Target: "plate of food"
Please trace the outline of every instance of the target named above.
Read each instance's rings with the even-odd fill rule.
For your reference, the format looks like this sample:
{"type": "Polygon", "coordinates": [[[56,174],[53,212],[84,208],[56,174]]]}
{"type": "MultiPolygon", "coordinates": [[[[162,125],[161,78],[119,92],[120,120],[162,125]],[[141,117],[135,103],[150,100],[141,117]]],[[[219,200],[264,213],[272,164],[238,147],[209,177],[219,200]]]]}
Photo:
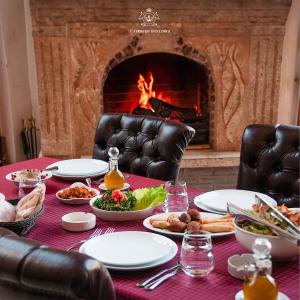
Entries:
{"type": "Polygon", "coordinates": [[[164,213],[153,215],[147,218],[143,221],[143,225],[148,229],[155,232],[170,236],[179,237],[183,237],[185,230],[193,231],[201,230],[210,232],[212,237],[226,236],[234,234],[233,219],[229,214],[225,215],[221,215],[210,213],[200,212],[196,209],[190,209],[186,212],[182,212],[164,213]]]}
{"type": "Polygon", "coordinates": [[[119,190],[109,190],[100,195],[95,197],[90,200],[90,205],[96,215],[100,218],[104,220],[113,221],[125,221],[143,219],[151,215],[152,215],[154,208],[164,202],[166,196],[166,192],[162,184],[154,187],[138,189],[134,191],[129,191],[123,192],[119,190]]]}
{"type": "Polygon", "coordinates": [[[75,182],[77,183],[74,183],[69,187],[61,190],[56,193],[56,197],[62,202],[68,204],[76,205],[79,204],[84,204],[89,203],[90,200],[94,197],[99,195],[101,193],[97,189],[91,188],[80,182],[75,182]]]}
{"type": "Polygon", "coordinates": [[[52,177],[52,173],[50,171],[46,171],[37,169],[22,169],[24,170],[20,170],[12,172],[6,175],[6,179],[18,185],[21,177],[27,182],[32,182],[37,181],[37,178],[40,177],[40,179],[43,183],[44,182],[50,178],[52,177]]]}

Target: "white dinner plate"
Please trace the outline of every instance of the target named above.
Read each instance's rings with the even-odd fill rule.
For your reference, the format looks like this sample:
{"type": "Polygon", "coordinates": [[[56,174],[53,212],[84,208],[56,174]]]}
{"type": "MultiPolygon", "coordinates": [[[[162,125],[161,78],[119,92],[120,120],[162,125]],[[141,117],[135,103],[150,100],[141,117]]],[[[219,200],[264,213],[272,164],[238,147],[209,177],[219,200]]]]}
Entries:
{"type": "Polygon", "coordinates": [[[116,232],[99,236],[87,241],[80,247],[79,252],[89,255],[99,260],[108,268],[122,270],[134,270],[148,268],[162,264],[170,260],[176,255],[178,248],[175,242],[166,237],[154,233],[135,231],[125,231],[121,232],[116,232]]]}
{"type": "Polygon", "coordinates": [[[200,201],[197,201],[197,205],[195,201],[197,200],[194,200],[194,204],[199,208],[208,212],[214,213],[215,214],[224,215],[228,212],[223,212],[212,209],[208,207],[200,201]]]}
{"type": "Polygon", "coordinates": [[[58,170],[51,172],[54,176],[66,178],[71,177],[90,177],[102,175],[108,171],[108,163],[104,161],[100,160],[92,159],[72,159],[66,160],[56,162],[48,166],[47,168],[57,166],[58,170]]]}
{"type": "MultiPolygon", "coordinates": [[[[168,230],[153,227],[150,223],[150,219],[159,219],[166,220],[169,214],[172,214],[170,213],[159,213],[161,214],[156,214],[149,217],[144,220],[143,223],[144,227],[152,231],[173,237],[183,237],[184,233],[172,232],[168,230]]],[[[220,217],[220,215],[211,213],[200,212],[200,215],[202,218],[209,219],[220,217]]],[[[228,232],[211,233],[211,237],[217,237],[230,235],[234,234],[234,230],[229,232],[228,232]]],[[[184,212],[176,212],[175,214],[179,216],[184,212]]]]}
{"type": "MultiPolygon", "coordinates": [[[[117,190],[123,191],[126,190],[130,188],[130,184],[129,183],[125,183],[123,187],[123,188],[117,190]]],[[[105,190],[108,190],[105,185],[106,184],[102,183],[99,185],[99,189],[107,191],[105,190]]]]}
{"type": "Polygon", "coordinates": [[[92,188],[91,189],[95,192],[95,196],[87,198],[75,198],[65,199],[60,197],[59,194],[60,193],[69,188],[75,187],[78,186],[84,187],[88,189],[88,186],[80,182],[75,182],[77,183],[74,183],[70,186],[67,188],[61,190],[56,193],[56,197],[62,202],[66,204],[74,205],[81,204],[87,204],[92,198],[97,197],[100,193],[100,191],[96,189],[92,188]]]}
{"type": "Polygon", "coordinates": [[[0,194],[0,200],[5,200],[5,195],[1,193],[0,194]]]}
{"type": "Polygon", "coordinates": [[[277,205],[276,201],[267,195],[253,191],[232,189],[226,189],[222,190],[217,190],[208,192],[197,196],[194,200],[195,205],[197,206],[197,203],[201,202],[207,207],[214,210],[214,211],[225,212],[227,211],[227,203],[229,202],[234,204],[238,206],[243,209],[252,209],[252,205],[255,204],[255,194],[256,194],[272,205],[277,205]]]}
{"type": "MultiPolygon", "coordinates": [[[[284,294],[280,292],[278,292],[277,300],[289,300],[290,298],[284,294]]],[[[244,294],[242,290],[238,292],[235,296],[235,300],[244,300],[244,294]]]]}

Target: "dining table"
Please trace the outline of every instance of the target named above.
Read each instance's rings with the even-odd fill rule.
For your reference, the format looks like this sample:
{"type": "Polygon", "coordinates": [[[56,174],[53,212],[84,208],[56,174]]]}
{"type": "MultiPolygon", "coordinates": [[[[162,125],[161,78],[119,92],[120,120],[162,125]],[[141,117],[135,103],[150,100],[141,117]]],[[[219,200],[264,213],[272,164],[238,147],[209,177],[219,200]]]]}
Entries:
{"type": "MultiPolygon", "coordinates": [[[[137,287],[136,283],[157,273],[161,270],[176,264],[179,259],[182,239],[181,237],[169,237],[178,244],[178,253],[173,259],[162,265],[150,269],[126,271],[109,270],[115,288],[117,299],[190,299],[212,299],[216,300],[235,299],[235,295],[242,289],[243,281],[232,277],[227,270],[227,261],[230,256],[249,252],[237,242],[234,234],[213,238],[213,253],[215,260],[215,265],[213,270],[208,276],[200,278],[193,278],[188,276],[183,272],[179,272],[152,291],[137,287]]],[[[63,229],[61,220],[63,215],[72,212],[80,211],[85,212],[93,212],[89,204],[73,205],[63,203],[56,198],[56,192],[67,187],[74,182],[52,176],[46,183],[46,194],[44,202],[45,210],[32,228],[24,237],[38,241],[50,247],[64,250],[78,241],[88,238],[95,229],[82,232],[71,232],[63,229]]],[[[279,287],[279,291],[285,294],[292,300],[300,299],[299,294],[299,258],[285,261],[273,261],[272,275],[279,287]]],[[[18,198],[18,187],[12,182],[4,178],[8,173],[24,169],[43,169],[59,159],[47,157],[40,158],[18,162],[0,167],[0,192],[4,194],[7,200],[18,198]]],[[[150,231],[143,226],[143,220],[125,221],[119,222],[105,221],[97,217],[96,227],[101,228],[103,233],[107,228],[113,228],[115,232],[130,231],[150,231]]],[[[165,182],[127,173],[126,180],[132,190],[139,188],[156,186],[165,182]]],[[[188,188],[188,196],[190,200],[204,192],[200,190],[188,188]]],[[[160,207],[155,212],[162,212],[160,207]]],[[[76,247],[74,251],[79,251],[76,247]]]]}

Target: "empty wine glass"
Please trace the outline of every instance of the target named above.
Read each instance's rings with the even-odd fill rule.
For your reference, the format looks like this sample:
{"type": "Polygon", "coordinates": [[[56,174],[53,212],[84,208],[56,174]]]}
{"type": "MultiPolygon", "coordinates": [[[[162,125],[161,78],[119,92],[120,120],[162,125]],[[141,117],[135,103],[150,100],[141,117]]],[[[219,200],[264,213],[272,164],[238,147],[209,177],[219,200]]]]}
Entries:
{"type": "Polygon", "coordinates": [[[187,231],[184,234],[181,251],[180,259],[180,263],[183,271],[188,275],[192,277],[202,277],[206,276],[213,270],[214,266],[214,257],[212,251],[212,244],[211,237],[210,233],[203,231],[191,232],[187,231]]]}

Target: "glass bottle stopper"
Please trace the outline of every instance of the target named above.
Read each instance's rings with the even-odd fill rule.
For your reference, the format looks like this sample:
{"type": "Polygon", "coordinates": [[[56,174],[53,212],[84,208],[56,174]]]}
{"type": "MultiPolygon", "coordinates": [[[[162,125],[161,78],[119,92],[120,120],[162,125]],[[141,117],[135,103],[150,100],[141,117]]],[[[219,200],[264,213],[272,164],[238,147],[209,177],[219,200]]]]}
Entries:
{"type": "Polygon", "coordinates": [[[108,153],[109,157],[112,159],[118,159],[119,153],[119,151],[117,147],[110,147],[108,153]]]}

